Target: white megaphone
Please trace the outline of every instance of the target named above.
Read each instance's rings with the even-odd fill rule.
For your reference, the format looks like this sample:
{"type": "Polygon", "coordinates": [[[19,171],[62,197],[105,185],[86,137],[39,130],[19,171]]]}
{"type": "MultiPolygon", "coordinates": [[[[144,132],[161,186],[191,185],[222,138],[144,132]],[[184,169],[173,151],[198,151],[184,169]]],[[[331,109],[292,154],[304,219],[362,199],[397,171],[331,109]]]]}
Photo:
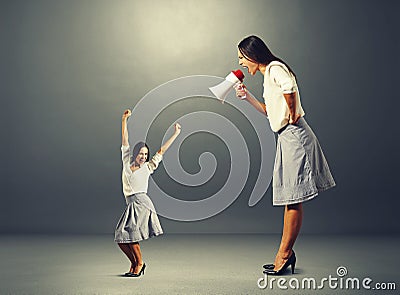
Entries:
{"type": "MultiPolygon", "coordinates": [[[[224,103],[225,99],[229,92],[234,87],[239,84],[243,82],[244,76],[243,72],[242,71],[238,69],[239,70],[233,71],[227,76],[226,77],[224,81],[215,86],[209,88],[212,93],[220,100],[224,103]]],[[[243,99],[246,97],[240,97],[243,99]]]]}

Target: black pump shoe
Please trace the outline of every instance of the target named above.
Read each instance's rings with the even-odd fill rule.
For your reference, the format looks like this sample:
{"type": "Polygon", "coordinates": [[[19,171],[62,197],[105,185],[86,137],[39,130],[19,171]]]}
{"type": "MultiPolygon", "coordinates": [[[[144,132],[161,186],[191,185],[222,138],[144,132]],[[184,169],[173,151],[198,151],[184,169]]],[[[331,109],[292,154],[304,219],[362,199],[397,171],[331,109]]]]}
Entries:
{"type": "MultiPolygon", "coordinates": [[[[133,274],[133,270],[132,273],[130,270],[128,273],[127,271],[124,275],[124,276],[128,276],[128,277],[132,275],[133,274]]],[[[134,271],[135,267],[132,263],[131,268],[132,269],[133,269],[134,271]]]]}
{"type": "Polygon", "coordinates": [[[133,272],[127,272],[123,275],[127,277],[128,277],[132,276],[133,272]]]}
{"type": "Polygon", "coordinates": [[[130,273],[132,274],[128,276],[133,277],[138,277],[142,275],[143,274],[144,276],[145,267],[146,269],[146,264],[144,263],[141,269],[138,274],[130,273]]]}
{"type": "Polygon", "coordinates": [[[296,258],[295,253],[296,252],[292,251],[292,254],[286,262],[282,267],[282,268],[276,271],[272,269],[267,269],[263,271],[263,273],[271,275],[282,275],[289,266],[290,264],[292,273],[293,275],[294,273],[295,266],[296,262],[296,258]]]}

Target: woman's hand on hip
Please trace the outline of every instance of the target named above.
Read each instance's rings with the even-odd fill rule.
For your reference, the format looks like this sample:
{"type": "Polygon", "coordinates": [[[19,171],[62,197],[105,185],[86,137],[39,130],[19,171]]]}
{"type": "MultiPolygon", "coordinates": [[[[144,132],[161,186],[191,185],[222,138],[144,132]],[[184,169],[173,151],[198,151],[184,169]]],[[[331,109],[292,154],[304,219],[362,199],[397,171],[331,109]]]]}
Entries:
{"type": "Polygon", "coordinates": [[[297,124],[297,123],[301,117],[301,115],[299,114],[294,114],[296,115],[291,116],[293,115],[289,115],[289,124],[297,124]]]}

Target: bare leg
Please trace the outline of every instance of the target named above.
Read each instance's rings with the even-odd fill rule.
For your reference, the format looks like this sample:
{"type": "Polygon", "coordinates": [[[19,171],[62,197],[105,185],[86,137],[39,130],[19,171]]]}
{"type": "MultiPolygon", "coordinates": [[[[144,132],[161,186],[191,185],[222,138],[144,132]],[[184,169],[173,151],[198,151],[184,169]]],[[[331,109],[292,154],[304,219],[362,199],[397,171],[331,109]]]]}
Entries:
{"type": "Polygon", "coordinates": [[[130,260],[131,264],[129,272],[133,272],[135,267],[136,267],[136,261],[133,252],[132,252],[130,247],[128,243],[118,243],[118,245],[123,252],[128,258],[130,260]]]}
{"type": "Polygon", "coordinates": [[[133,273],[137,274],[141,271],[143,264],[142,256],[140,246],[138,242],[137,242],[129,244],[129,245],[135,257],[136,265],[135,269],[133,273]]]}
{"type": "Polygon", "coordinates": [[[274,270],[279,270],[285,263],[292,253],[292,249],[299,233],[302,224],[303,212],[303,208],[301,203],[285,206],[283,231],[280,246],[274,262],[275,267],[274,270]]]}

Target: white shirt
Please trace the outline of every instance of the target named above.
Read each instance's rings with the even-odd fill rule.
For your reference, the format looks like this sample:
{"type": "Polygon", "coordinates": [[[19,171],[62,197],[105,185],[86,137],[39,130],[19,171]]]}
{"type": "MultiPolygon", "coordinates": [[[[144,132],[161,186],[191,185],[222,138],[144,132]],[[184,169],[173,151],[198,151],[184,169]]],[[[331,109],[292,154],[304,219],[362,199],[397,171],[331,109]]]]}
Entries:
{"type": "Polygon", "coordinates": [[[295,77],[283,63],[276,61],[272,61],[267,65],[264,77],[264,88],[263,97],[265,102],[267,114],[272,131],[276,132],[288,124],[289,120],[289,109],[283,94],[296,93],[296,112],[304,117],[305,113],[301,105],[297,83],[295,77]]]}
{"type": "Polygon", "coordinates": [[[162,158],[161,154],[157,153],[147,162],[138,169],[133,172],[130,168],[130,147],[122,145],[121,147],[123,168],[122,172],[122,176],[123,192],[125,197],[129,196],[136,193],[142,192],[147,193],[148,185],[148,180],[150,176],[158,166],[162,158]]]}

